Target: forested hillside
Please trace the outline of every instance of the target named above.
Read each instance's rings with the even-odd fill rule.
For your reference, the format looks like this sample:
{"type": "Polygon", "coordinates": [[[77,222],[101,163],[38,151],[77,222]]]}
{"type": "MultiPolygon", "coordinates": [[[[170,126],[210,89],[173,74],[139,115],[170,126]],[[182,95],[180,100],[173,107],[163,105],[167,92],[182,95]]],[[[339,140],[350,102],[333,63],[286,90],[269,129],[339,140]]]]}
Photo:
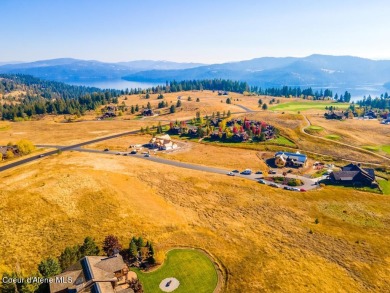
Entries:
{"type": "Polygon", "coordinates": [[[42,80],[29,75],[9,75],[5,74],[0,76],[0,96],[2,99],[0,105],[0,115],[2,119],[9,120],[14,120],[18,118],[26,118],[38,114],[78,114],[82,115],[86,110],[94,110],[99,106],[111,102],[116,103],[121,91],[117,90],[103,90],[96,88],[69,85],[59,82],[42,80]]]}

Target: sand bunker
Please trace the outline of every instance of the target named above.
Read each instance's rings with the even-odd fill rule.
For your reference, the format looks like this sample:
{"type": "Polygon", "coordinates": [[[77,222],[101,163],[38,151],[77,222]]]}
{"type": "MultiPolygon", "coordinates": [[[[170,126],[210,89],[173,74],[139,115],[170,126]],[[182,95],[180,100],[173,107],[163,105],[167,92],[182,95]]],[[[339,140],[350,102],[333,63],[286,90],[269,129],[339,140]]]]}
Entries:
{"type": "Polygon", "coordinates": [[[160,289],[165,292],[171,292],[178,288],[180,284],[180,283],[176,278],[170,277],[171,278],[167,278],[163,280],[162,280],[159,286],[160,289]]]}

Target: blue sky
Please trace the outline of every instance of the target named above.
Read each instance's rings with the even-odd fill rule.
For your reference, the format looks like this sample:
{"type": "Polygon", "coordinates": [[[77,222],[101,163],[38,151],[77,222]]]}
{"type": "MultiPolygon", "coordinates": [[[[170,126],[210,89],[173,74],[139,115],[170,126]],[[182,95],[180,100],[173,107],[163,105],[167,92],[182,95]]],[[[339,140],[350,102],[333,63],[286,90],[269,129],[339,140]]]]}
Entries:
{"type": "Polygon", "coordinates": [[[390,32],[388,20],[390,13],[390,1],[382,0],[363,1],[359,0],[288,0],[258,1],[246,0],[236,1],[208,0],[187,1],[169,0],[162,1],[152,0],[127,1],[121,0],[102,1],[82,0],[57,0],[53,1],[41,0],[0,0],[0,61],[29,61],[65,57],[113,62],[145,59],[213,63],[242,60],[267,56],[306,56],[314,53],[338,55],[351,55],[376,59],[390,59],[390,32]]]}

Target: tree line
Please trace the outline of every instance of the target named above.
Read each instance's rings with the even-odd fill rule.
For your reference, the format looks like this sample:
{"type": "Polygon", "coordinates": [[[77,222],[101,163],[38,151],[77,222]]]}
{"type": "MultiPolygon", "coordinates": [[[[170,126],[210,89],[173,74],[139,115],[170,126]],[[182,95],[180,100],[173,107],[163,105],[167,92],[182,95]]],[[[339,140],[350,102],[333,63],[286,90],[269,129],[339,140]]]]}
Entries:
{"type": "Polygon", "coordinates": [[[374,109],[389,110],[390,110],[390,97],[387,92],[378,97],[373,98],[369,95],[368,97],[364,96],[363,99],[356,102],[360,107],[366,107],[374,109]]]}

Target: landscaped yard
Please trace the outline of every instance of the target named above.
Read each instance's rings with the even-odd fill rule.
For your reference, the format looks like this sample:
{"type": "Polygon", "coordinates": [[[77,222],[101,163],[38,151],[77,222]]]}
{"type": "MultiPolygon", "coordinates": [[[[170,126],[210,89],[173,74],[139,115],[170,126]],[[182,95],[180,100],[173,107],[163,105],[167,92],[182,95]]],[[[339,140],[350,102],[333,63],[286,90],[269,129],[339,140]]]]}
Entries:
{"type": "Polygon", "coordinates": [[[320,126],[310,125],[312,126],[310,126],[306,129],[314,131],[320,131],[324,129],[320,126]]]}
{"type": "Polygon", "coordinates": [[[370,151],[382,151],[388,154],[390,154],[390,145],[381,145],[383,146],[377,145],[365,145],[367,146],[363,146],[361,147],[370,151]]]}
{"type": "Polygon", "coordinates": [[[165,260],[161,267],[154,271],[153,272],[145,273],[139,270],[134,270],[143,285],[144,291],[147,293],[161,292],[163,291],[158,287],[163,279],[172,277],[177,279],[180,283],[179,287],[173,292],[194,293],[212,293],[217,286],[218,276],[214,266],[210,259],[203,253],[197,250],[187,249],[176,249],[168,252],[165,260]]]}
{"type": "Polygon", "coordinates": [[[285,137],[281,136],[279,136],[279,137],[262,142],[230,142],[211,140],[208,138],[203,139],[203,143],[204,142],[220,145],[223,146],[236,147],[250,149],[261,149],[266,145],[275,145],[286,146],[294,148],[296,147],[295,143],[291,141],[285,137]]]}
{"type": "Polygon", "coordinates": [[[340,136],[339,135],[332,134],[324,136],[329,139],[335,140],[339,140],[340,138],[340,136]]]}
{"type": "Polygon", "coordinates": [[[306,102],[296,101],[297,102],[292,102],[284,103],[269,107],[272,110],[295,111],[302,111],[309,110],[313,109],[324,110],[326,106],[333,106],[338,108],[339,109],[346,109],[350,106],[349,105],[348,103],[334,103],[315,101],[306,102]]]}
{"type": "Polygon", "coordinates": [[[386,180],[378,180],[378,182],[383,192],[383,194],[388,195],[390,195],[390,181],[386,180]]]}

